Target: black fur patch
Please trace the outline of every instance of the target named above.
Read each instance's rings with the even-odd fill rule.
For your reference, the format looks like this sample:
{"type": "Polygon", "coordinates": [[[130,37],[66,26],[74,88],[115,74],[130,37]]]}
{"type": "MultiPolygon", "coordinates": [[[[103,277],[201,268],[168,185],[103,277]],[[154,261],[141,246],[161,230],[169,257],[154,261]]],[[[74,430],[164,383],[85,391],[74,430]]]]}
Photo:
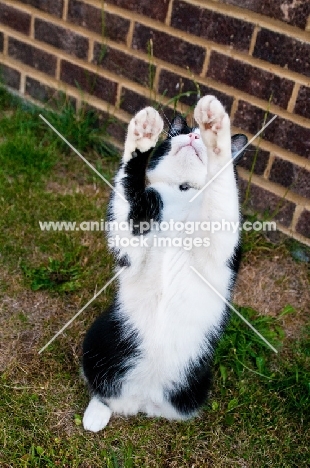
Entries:
{"type": "Polygon", "coordinates": [[[121,267],[130,267],[131,265],[131,263],[128,255],[126,254],[124,255],[118,259],[118,265],[121,267]]]}
{"type": "Polygon", "coordinates": [[[115,196],[115,192],[113,191],[111,191],[109,201],[107,210],[106,219],[108,222],[112,222],[115,221],[115,218],[113,210],[113,204],[115,196]]]}
{"type": "Polygon", "coordinates": [[[238,243],[235,248],[233,254],[230,258],[227,263],[228,267],[232,270],[235,275],[238,273],[241,261],[242,254],[242,250],[241,245],[242,244],[238,243]]]}
{"type": "Polygon", "coordinates": [[[177,114],[171,123],[168,131],[168,135],[170,138],[176,136],[176,135],[185,134],[191,133],[193,130],[192,128],[188,126],[186,120],[182,115],[178,114],[177,114]]]}
{"type": "MultiPolygon", "coordinates": [[[[163,204],[160,194],[154,188],[146,188],[146,168],[148,163],[148,159],[152,149],[143,153],[138,150],[135,151],[136,156],[127,163],[125,167],[125,176],[122,182],[124,187],[125,195],[130,204],[130,209],[128,217],[128,221],[133,220],[134,227],[133,232],[134,235],[141,235],[139,224],[143,222],[149,222],[152,220],[159,222],[161,221],[161,215],[163,204]]],[[[148,232],[149,231],[145,231],[144,234],[148,232]]]]}
{"type": "Polygon", "coordinates": [[[245,150],[241,151],[244,148],[248,141],[248,138],[243,134],[236,134],[231,137],[231,150],[232,154],[233,162],[234,165],[239,164],[238,163],[243,156],[245,150]]]}
{"type": "Polygon", "coordinates": [[[166,398],[175,408],[180,413],[186,415],[190,415],[201,407],[207,399],[212,382],[212,375],[210,365],[212,360],[208,357],[202,357],[195,363],[191,363],[188,370],[186,378],[186,383],[182,386],[176,385],[175,389],[166,393],[166,398]]]}
{"type": "Polygon", "coordinates": [[[190,189],[191,187],[188,183],[184,183],[180,185],[179,188],[180,191],[186,191],[190,189]]]}
{"type": "Polygon", "coordinates": [[[140,355],[138,348],[140,342],[138,332],[134,330],[128,331],[129,325],[124,326],[120,318],[117,318],[115,312],[118,305],[113,305],[107,312],[99,316],[88,331],[85,337],[83,345],[83,366],[84,374],[88,382],[92,394],[97,394],[104,398],[117,397],[121,394],[122,383],[125,375],[134,365],[133,360],[137,360],[140,355]],[[126,329],[126,338],[122,332],[124,328],[126,329]]]}
{"type": "Polygon", "coordinates": [[[171,148],[171,144],[170,139],[166,139],[156,147],[150,159],[147,170],[151,170],[155,169],[159,162],[163,159],[166,154],[168,154],[171,148]]]}

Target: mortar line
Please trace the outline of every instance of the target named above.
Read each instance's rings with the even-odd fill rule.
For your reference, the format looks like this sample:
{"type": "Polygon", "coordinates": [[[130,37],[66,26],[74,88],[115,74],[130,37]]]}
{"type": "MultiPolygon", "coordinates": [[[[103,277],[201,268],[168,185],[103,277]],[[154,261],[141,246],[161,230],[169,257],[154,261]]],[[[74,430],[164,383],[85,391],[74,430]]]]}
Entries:
{"type": "Polygon", "coordinates": [[[165,21],[164,21],[167,26],[169,26],[171,25],[171,21],[173,6],[174,0],[170,0],[168,7],[166,16],[165,21]]]}
{"type": "Polygon", "coordinates": [[[121,105],[121,101],[122,91],[123,87],[121,83],[117,83],[116,95],[115,102],[115,107],[116,109],[120,109],[121,105]]]}
{"type": "Polygon", "coordinates": [[[202,78],[208,79],[207,78],[207,73],[209,66],[212,50],[212,48],[208,46],[205,48],[206,53],[204,61],[202,68],[202,70],[199,76],[202,78]]]}
{"type": "Polygon", "coordinates": [[[29,36],[32,40],[35,39],[35,15],[33,14],[32,13],[31,18],[30,29],[29,36]]]}
{"type": "Polygon", "coordinates": [[[94,56],[94,40],[91,38],[89,38],[88,43],[89,47],[88,48],[88,54],[87,61],[90,63],[92,63],[94,56]]]}
{"type": "Polygon", "coordinates": [[[239,102],[239,100],[236,96],[235,98],[234,96],[233,101],[230,114],[230,118],[231,122],[233,122],[235,114],[238,108],[239,102]]]}
{"type": "Polygon", "coordinates": [[[128,31],[126,40],[126,44],[129,49],[131,49],[132,41],[133,40],[134,28],[135,21],[133,20],[129,20],[130,22],[128,31]]]}
{"type": "Polygon", "coordinates": [[[66,21],[68,16],[69,0],[64,0],[63,10],[62,17],[63,20],[66,21]]]}
{"type": "Polygon", "coordinates": [[[3,51],[3,53],[4,57],[8,57],[8,47],[9,37],[7,33],[4,33],[3,51]]]}
{"type": "Polygon", "coordinates": [[[304,209],[304,207],[300,205],[296,205],[295,211],[294,211],[291,223],[291,229],[295,231],[296,229],[297,224],[300,216],[304,209]]]}
{"type": "Polygon", "coordinates": [[[263,174],[263,178],[267,180],[269,180],[269,177],[273,163],[275,159],[275,153],[274,155],[271,151],[267,165],[263,174]]]}
{"type": "Polygon", "coordinates": [[[25,95],[26,87],[26,74],[22,72],[21,71],[20,78],[20,85],[19,92],[24,95],[25,95]]]}
{"type": "Polygon", "coordinates": [[[256,25],[255,25],[252,36],[249,48],[249,55],[252,57],[255,46],[258,33],[261,28],[260,26],[256,25]]]}
{"type": "Polygon", "coordinates": [[[287,106],[287,111],[293,113],[296,103],[296,102],[300,88],[301,87],[300,83],[295,83],[293,88],[291,96],[287,106]]]}

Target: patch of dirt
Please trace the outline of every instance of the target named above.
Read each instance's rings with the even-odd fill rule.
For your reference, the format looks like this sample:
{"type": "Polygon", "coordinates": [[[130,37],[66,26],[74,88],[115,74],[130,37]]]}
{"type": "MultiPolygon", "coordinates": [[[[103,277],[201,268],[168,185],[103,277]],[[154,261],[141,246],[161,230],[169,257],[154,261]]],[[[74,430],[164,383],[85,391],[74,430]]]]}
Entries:
{"type": "Polygon", "coordinates": [[[18,293],[15,297],[10,297],[6,295],[2,298],[2,303],[0,307],[0,371],[2,371],[14,361],[19,360],[21,356],[23,363],[29,362],[32,356],[40,350],[39,343],[41,341],[44,330],[44,323],[48,320],[54,320],[59,312],[63,314],[63,310],[64,306],[58,298],[52,298],[47,293],[39,292],[26,291],[18,293]]]}
{"type": "Polygon", "coordinates": [[[269,254],[256,257],[242,265],[238,276],[233,296],[233,301],[240,306],[246,306],[254,309],[263,315],[270,315],[276,317],[280,315],[286,305],[291,305],[296,311],[283,317],[283,325],[288,337],[296,337],[302,327],[310,316],[310,300],[309,267],[306,263],[298,263],[291,258],[288,253],[285,255],[275,252],[274,255],[269,254]]]}
{"type": "Polygon", "coordinates": [[[84,194],[88,196],[98,196],[102,197],[103,201],[108,199],[108,190],[103,189],[100,183],[87,184],[81,185],[77,183],[72,187],[73,184],[68,185],[64,184],[54,181],[49,181],[46,185],[46,192],[51,193],[55,193],[63,195],[72,195],[77,193],[84,194]]]}
{"type": "Polygon", "coordinates": [[[22,278],[17,274],[16,276],[10,275],[7,271],[2,270],[1,275],[3,279],[3,283],[8,285],[7,289],[4,293],[0,293],[0,371],[3,371],[15,362],[25,365],[29,364],[38,353],[40,349],[44,344],[43,336],[46,342],[79,310],[81,302],[86,299],[78,295],[70,296],[70,302],[66,297],[54,296],[45,291],[32,291],[25,288],[22,278]]]}

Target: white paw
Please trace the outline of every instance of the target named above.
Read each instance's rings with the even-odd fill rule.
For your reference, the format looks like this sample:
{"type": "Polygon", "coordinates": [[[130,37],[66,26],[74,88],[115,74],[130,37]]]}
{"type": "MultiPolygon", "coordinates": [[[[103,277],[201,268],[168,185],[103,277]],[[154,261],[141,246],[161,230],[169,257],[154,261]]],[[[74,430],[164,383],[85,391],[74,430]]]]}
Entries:
{"type": "Polygon", "coordinates": [[[153,107],[146,107],[137,113],[130,122],[128,127],[127,138],[125,144],[124,160],[127,161],[131,158],[131,153],[137,149],[143,152],[147,151],[156,145],[159,136],[163,129],[163,121],[158,112],[153,107]]]}
{"type": "Polygon", "coordinates": [[[104,428],[108,423],[110,419],[112,413],[109,407],[104,404],[99,400],[95,397],[93,397],[90,402],[84,414],[83,421],[83,426],[85,430],[88,430],[93,432],[97,432],[104,428]]]}
{"type": "Polygon", "coordinates": [[[215,154],[220,154],[225,147],[230,145],[230,119],[223,106],[218,99],[211,95],[207,95],[199,100],[194,111],[194,117],[199,125],[202,136],[208,146],[212,146],[215,154]]]}
{"type": "Polygon", "coordinates": [[[223,128],[223,121],[226,116],[229,119],[222,104],[215,97],[211,95],[207,95],[199,100],[194,111],[194,115],[195,119],[199,125],[201,127],[205,130],[211,130],[215,133],[218,133],[219,130],[223,128]]]}

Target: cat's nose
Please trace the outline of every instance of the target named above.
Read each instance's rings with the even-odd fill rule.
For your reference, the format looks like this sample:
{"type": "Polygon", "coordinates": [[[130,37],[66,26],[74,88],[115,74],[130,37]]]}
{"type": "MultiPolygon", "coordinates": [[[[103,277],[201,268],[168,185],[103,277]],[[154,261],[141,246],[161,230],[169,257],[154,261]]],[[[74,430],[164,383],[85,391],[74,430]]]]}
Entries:
{"type": "Polygon", "coordinates": [[[190,144],[195,140],[200,138],[200,136],[196,133],[189,133],[188,135],[190,138],[190,144]]]}

